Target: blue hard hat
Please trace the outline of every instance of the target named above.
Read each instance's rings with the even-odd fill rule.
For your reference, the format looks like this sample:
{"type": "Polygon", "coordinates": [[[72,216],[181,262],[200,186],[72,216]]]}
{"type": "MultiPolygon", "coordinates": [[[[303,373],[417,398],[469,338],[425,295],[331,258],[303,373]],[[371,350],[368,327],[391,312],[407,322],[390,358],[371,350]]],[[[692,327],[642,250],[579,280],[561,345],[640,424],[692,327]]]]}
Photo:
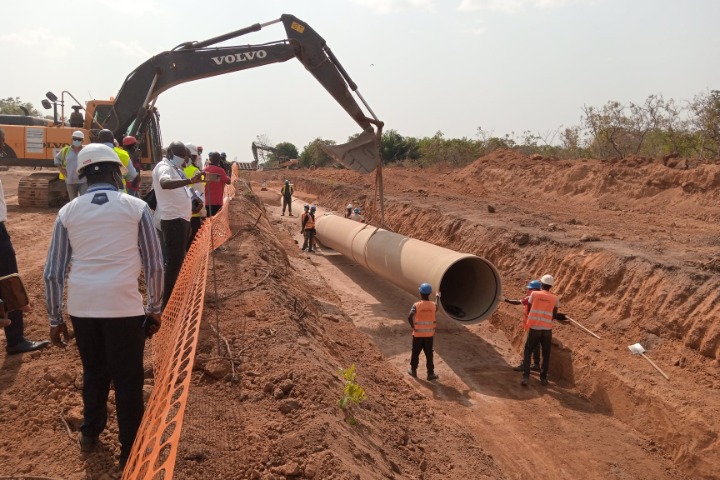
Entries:
{"type": "Polygon", "coordinates": [[[358,213],[360,213],[360,209],[356,207],[355,209],[354,207],[354,213],[360,214],[358,213]]]}
{"type": "Polygon", "coordinates": [[[311,211],[315,211],[316,210],[316,206],[314,205],[313,204],[310,208],[311,211]]]}
{"type": "Polygon", "coordinates": [[[529,282],[526,288],[529,290],[540,290],[542,287],[542,282],[541,284],[540,280],[534,280],[530,282],[529,282]]]}
{"type": "Polygon", "coordinates": [[[432,286],[428,283],[424,283],[420,285],[419,289],[419,293],[425,295],[430,295],[432,292],[432,286]]]}

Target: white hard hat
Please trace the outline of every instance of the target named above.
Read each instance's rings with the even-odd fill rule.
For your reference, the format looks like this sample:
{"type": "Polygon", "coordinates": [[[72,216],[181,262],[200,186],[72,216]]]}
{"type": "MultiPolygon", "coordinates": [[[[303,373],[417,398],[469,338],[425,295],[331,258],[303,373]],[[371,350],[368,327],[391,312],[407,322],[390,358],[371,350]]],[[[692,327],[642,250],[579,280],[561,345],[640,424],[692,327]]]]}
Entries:
{"type": "Polygon", "coordinates": [[[198,155],[198,150],[196,146],[194,144],[190,143],[185,143],[185,147],[190,151],[190,155],[198,155]]]}
{"type": "Polygon", "coordinates": [[[545,275],[543,275],[540,280],[542,284],[550,286],[553,286],[554,284],[554,279],[551,275],[547,274],[545,275]]]}
{"type": "Polygon", "coordinates": [[[352,209],[353,208],[352,204],[349,203],[346,208],[348,209],[352,209]]]}
{"type": "Polygon", "coordinates": [[[84,132],[80,130],[77,130],[72,133],[72,137],[75,138],[79,138],[83,140],[85,139],[85,137],[84,132]]]}
{"type": "Polygon", "coordinates": [[[108,162],[117,163],[120,167],[123,174],[127,171],[125,167],[114,150],[106,145],[97,143],[92,143],[83,148],[78,155],[77,172],[79,175],[84,168],[95,164],[108,162]]]}

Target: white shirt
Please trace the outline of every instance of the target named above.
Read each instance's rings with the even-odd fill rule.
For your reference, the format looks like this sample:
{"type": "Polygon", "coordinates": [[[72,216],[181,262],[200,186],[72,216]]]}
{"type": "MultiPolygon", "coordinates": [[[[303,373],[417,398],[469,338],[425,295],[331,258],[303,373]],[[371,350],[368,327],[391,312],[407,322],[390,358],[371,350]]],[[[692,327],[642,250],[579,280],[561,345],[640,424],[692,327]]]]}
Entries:
{"type": "Polygon", "coordinates": [[[162,281],[163,275],[162,256],[158,239],[152,225],[149,208],[143,200],[119,192],[110,186],[98,185],[63,207],[58,213],[45,269],[46,299],[51,325],[62,323],[62,301],[66,270],[70,266],[67,281],[67,312],[73,316],[87,318],[116,318],[140,316],[145,313],[142,296],[139,290],[138,279],[144,267],[148,298],[148,312],[159,312],[162,299],[162,281]]]}
{"type": "Polygon", "coordinates": [[[2,182],[0,179],[0,222],[5,222],[7,219],[7,205],[4,196],[2,182]]]}
{"type": "Polygon", "coordinates": [[[161,179],[176,180],[186,178],[180,169],[172,164],[167,158],[163,158],[163,160],[157,164],[152,173],[153,185],[157,201],[157,206],[155,214],[161,220],[171,220],[180,218],[189,222],[192,215],[192,195],[189,187],[181,187],[174,189],[163,189],[160,184],[161,179]]]}

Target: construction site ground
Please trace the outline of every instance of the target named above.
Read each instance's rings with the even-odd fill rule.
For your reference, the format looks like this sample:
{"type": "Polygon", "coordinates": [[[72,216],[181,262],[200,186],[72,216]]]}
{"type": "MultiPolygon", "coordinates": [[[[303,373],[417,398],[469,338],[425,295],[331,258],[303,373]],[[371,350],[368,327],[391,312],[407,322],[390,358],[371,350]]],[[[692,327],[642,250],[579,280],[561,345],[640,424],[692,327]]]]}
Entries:
{"type": "MultiPolygon", "coordinates": [[[[419,379],[408,376],[411,334],[406,315],[416,298],[321,244],[315,253],[300,252],[299,215],[305,202],[317,204],[320,212],[341,212],[348,202],[361,207],[371,225],[381,223],[374,201],[375,177],[335,168],[243,173],[229,211],[233,236],[211,259],[203,322],[174,478],[182,479],[709,479],[720,478],[720,352],[719,287],[720,164],[709,162],[634,158],[621,161],[530,159],[514,151],[498,151],[465,167],[384,168],[385,225],[400,234],[489,259],[501,274],[504,297],[521,298],[526,283],[546,273],[554,274],[562,311],[602,337],[598,340],[570,323],[555,325],[549,386],[541,386],[536,373],[526,388],[512,367],[519,363],[524,338],[520,307],[502,303],[490,318],[469,327],[441,316],[435,342],[437,381],[425,381],[422,357],[419,379]],[[354,366],[368,400],[344,411],[337,406],[344,388],[339,369],[354,366]],[[295,186],[294,216],[280,216],[280,186],[287,177],[295,186]],[[627,348],[638,341],[670,380],[627,348]]],[[[76,441],[81,417],[81,367],[75,344],[53,348],[18,356],[0,355],[0,478],[119,479],[117,429],[113,415],[98,452],[82,455],[76,441]]],[[[8,227],[35,310],[26,316],[26,337],[40,340],[48,337],[42,274],[57,209],[22,209],[17,206],[17,181],[32,170],[14,169],[0,173],[9,210],[8,227]]],[[[153,389],[152,358],[148,347],[146,391],[153,389]]]]}

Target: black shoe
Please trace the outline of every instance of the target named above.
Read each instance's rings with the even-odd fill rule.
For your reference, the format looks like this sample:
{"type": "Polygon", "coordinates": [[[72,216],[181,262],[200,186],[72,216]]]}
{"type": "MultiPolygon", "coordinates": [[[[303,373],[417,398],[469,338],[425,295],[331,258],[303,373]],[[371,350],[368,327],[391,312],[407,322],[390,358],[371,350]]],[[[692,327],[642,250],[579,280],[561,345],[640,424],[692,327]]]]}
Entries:
{"type": "Polygon", "coordinates": [[[428,373],[427,380],[430,381],[439,379],[439,375],[438,375],[434,373],[430,373],[429,375],[428,373]]]}
{"type": "Polygon", "coordinates": [[[309,254],[310,253],[314,253],[314,250],[312,249],[308,249],[309,254]]]}
{"type": "Polygon", "coordinates": [[[513,371],[521,372],[524,371],[524,365],[522,362],[521,364],[515,367],[513,367],[513,371]]]}
{"type": "Polygon", "coordinates": [[[88,436],[81,433],[81,434],[78,440],[80,447],[81,451],[88,453],[95,451],[97,447],[99,442],[98,437],[88,436]]]}
{"type": "Polygon", "coordinates": [[[30,352],[38,350],[46,347],[51,343],[47,340],[41,341],[31,341],[26,339],[22,339],[24,340],[13,346],[6,347],[6,352],[10,355],[30,352]]]}
{"type": "Polygon", "coordinates": [[[545,386],[546,384],[547,386],[548,382],[547,378],[543,377],[540,380],[541,385],[545,386]]]}
{"type": "Polygon", "coordinates": [[[292,217],[295,216],[291,213],[290,212],[288,216],[292,217]]]}
{"type": "Polygon", "coordinates": [[[524,386],[528,386],[529,382],[529,378],[525,376],[524,375],[521,381],[521,385],[524,386]]]}
{"type": "Polygon", "coordinates": [[[532,364],[530,368],[531,372],[532,371],[540,372],[541,371],[541,367],[537,364],[532,364]]]}
{"type": "Polygon", "coordinates": [[[417,378],[417,371],[411,368],[408,369],[408,374],[413,377],[416,378],[417,378]]]}

